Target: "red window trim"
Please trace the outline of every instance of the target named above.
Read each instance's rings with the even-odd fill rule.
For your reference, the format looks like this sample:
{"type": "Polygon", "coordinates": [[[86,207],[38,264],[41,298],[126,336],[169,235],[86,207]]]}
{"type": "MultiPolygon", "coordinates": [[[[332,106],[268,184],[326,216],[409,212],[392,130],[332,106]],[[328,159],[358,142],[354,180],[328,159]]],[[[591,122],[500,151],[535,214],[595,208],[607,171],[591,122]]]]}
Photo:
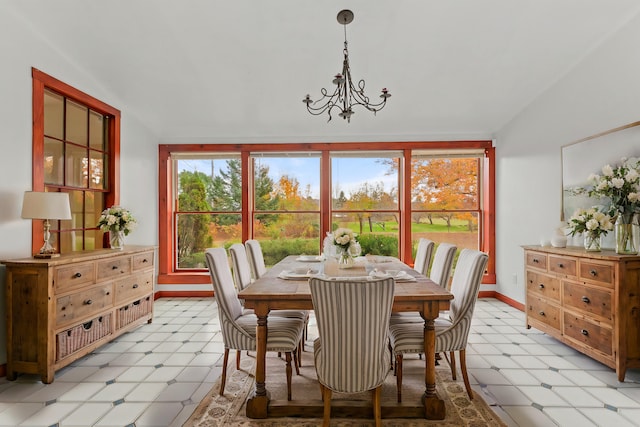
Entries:
{"type": "MultiPolygon", "coordinates": [[[[91,109],[111,118],[109,122],[109,143],[110,160],[108,167],[109,191],[105,195],[105,206],[119,205],[120,187],[120,130],[121,112],[117,109],[53,77],[35,68],[32,68],[32,115],[33,119],[32,148],[32,185],[33,191],[44,191],[45,187],[44,180],[44,93],[46,88],[89,107],[91,109]]],[[[32,252],[37,253],[42,244],[43,240],[43,230],[41,221],[32,221],[32,252]]]]}
{"type": "MultiPolygon", "coordinates": [[[[177,272],[173,271],[174,259],[172,232],[172,171],[171,152],[240,152],[243,160],[243,171],[248,169],[244,167],[250,152],[320,151],[325,161],[322,165],[328,165],[329,152],[364,150],[370,151],[405,150],[405,158],[410,150],[447,149],[485,149],[485,155],[483,169],[485,187],[482,191],[483,200],[484,224],[481,237],[481,249],[489,254],[489,263],[482,283],[495,283],[495,150],[490,140],[478,141],[432,141],[341,143],[302,143],[250,144],[159,144],[159,242],[158,265],[159,271],[158,284],[207,284],[211,282],[207,272],[177,272]]],[[[402,258],[411,253],[410,211],[403,209],[404,215],[400,232],[403,237],[402,258]]],[[[330,226],[329,209],[329,193],[328,182],[323,182],[321,198],[321,222],[324,231],[330,226]]],[[[401,202],[410,200],[410,186],[403,186],[404,190],[401,202]]],[[[327,180],[331,177],[327,170],[321,170],[321,178],[327,180]]],[[[242,241],[249,238],[247,225],[243,229],[242,241]]],[[[403,175],[410,173],[410,166],[405,161],[403,175]]],[[[248,203],[243,198],[243,210],[248,210],[248,203]]]]}

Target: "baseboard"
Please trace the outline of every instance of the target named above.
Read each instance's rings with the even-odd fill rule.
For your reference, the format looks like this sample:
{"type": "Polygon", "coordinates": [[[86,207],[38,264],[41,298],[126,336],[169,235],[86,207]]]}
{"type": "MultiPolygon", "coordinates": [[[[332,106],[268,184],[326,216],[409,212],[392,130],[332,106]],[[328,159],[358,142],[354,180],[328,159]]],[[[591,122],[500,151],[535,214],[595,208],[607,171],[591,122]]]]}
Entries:
{"type": "Polygon", "coordinates": [[[478,297],[479,298],[494,298],[499,300],[504,303],[521,311],[525,312],[525,305],[504,295],[501,294],[494,291],[480,291],[478,297]]]}

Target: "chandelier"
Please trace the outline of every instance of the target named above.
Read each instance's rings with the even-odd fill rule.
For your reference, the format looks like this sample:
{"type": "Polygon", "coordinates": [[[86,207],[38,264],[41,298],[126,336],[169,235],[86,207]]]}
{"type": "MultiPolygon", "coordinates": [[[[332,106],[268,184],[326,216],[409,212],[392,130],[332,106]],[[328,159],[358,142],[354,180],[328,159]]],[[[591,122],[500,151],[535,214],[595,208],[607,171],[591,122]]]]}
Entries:
{"type": "Polygon", "coordinates": [[[321,89],[322,98],[317,101],[313,101],[308,93],[302,102],[306,104],[307,110],[313,115],[320,115],[327,111],[330,122],[332,118],[331,112],[335,107],[340,111],[338,115],[350,123],[350,117],[354,114],[353,107],[359,105],[374,113],[382,109],[386,104],[387,100],[391,95],[386,88],[383,88],[379,97],[383,99],[377,104],[371,103],[369,97],[364,94],[365,82],[362,78],[355,86],[351,76],[348,53],[348,46],[346,34],[346,25],[353,21],[354,15],[352,11],[348,10],[341,10],[337,16],[337,21],[344,26],[345,39],[343,52],[344,54],[342,73],[335,75],[333,82],[337,87],[330,96],[326,88],[321,89]]]}

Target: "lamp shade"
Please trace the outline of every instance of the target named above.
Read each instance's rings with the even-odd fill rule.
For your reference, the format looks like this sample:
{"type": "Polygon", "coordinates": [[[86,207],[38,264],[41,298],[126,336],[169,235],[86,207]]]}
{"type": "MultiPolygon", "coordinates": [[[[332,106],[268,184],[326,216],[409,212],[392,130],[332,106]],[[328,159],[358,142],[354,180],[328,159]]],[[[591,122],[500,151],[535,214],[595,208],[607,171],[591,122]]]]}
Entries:
{"type": "Polygon", "coordinates": [[[67,220],[72,219],[71,214],[69,197],[68,193],[54,192],[38,192],[28,191],[24,193],[21,217],[25,219],[40,219],[67,220]]]}

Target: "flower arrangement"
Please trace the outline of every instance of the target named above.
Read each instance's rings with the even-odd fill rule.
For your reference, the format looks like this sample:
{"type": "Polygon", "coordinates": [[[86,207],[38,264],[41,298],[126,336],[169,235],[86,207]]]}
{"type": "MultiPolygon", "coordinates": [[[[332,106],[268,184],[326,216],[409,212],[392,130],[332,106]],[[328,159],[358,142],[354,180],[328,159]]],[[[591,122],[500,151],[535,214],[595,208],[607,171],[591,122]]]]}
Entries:
{"type": "Polygon", "coordinates": [[[357,240],[357,236],[352,230],[345,228],[339,228],[333,232],[333,243],[339,250],[339,251],[347,254],[353,256],[359,255],[360,250],[360,246],[357,240]]]}
{"type": "Polygon", "coordinates": [[[602,174],[591,174],[588,179],[591,187],[574,189],[576,194],[586,194],[591,197],[608,199],[609,206],[606,212],[612,217],[616,216],[616,221],[614,226],[616,238],[616,252],[623,254],[634,254],[638,252],[633,236],[634,232],[633,217],[640,209],[640,159],[635,158],[622,158],[620,164],[614,167],[608,164],[602,168],[602,174]]]}
{"type": "Polygon", "coordinates": [[[602,174],[592,174],[587,178],[591,187],[575,189],[577,194],[586,193],[591,197],[608,199],[610,203],[609,209],[607,213],[612,217],[618,214],[631,215],[640,208],[640,159],[636,158],[622,158],[620,164],[614,167],[608,164],[602,168],[602,174]]]}
{"type": "Polygon", "coordinates": [[[606,235],[609,231],[613,230],[613,223],[611,217],[606,213],[600,211],[595,207],[587,209],[578,208],[569,220],[569,225],[570,233],[572,236],[578,233],[587,233],[594,237],[598,237],[606,235]]]}
{"type": "Polygon", "coordinates": [[[136,228],[137,222],[128,210],[118,206],[112,206],[102,212],[97,225],[102,231],[107,231],[111,232],[122,231],[126,235],[127,235],[136,228]]]}

